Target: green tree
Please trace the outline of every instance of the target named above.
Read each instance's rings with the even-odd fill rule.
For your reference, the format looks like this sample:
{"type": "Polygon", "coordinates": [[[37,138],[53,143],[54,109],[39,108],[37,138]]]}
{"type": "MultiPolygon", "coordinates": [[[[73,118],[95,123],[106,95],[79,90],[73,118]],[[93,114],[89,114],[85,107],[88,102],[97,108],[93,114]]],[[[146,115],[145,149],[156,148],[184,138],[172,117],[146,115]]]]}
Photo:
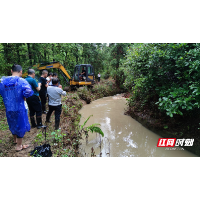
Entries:
{"type": "Polygon", "coordinates": [[[126,71],[127,77],[125,83],[126,87],[131,88],[132,86],[133,96],[129,102],[132,106],[137,100],[141,102],[140,106],[148,105],[155,109],[157,107],[171,117],[175,114],[183,115],[189,113],[190,110],[194,110],[200,106],[200,89],[199,85],[200,71],[200,44],[172,43],[169,44],[140,44],[139,46],[135,46],[128,51],[126,66],[127,72],[126,71]]]}
{"type": "Polygon", "coordinates": [[[124,60],[127,53],[128,47],[132,44],[128,43],[111,43],[109,44],[110,52],[110,59],[109,57],[111,68],[112,66],[111,71],[113,72],[111,72],[113,77],[116,81],[117,85],[122,87],[122,85],[124,81],[124,74],[123,70],[120,70],[120,67],[124,60]]]}

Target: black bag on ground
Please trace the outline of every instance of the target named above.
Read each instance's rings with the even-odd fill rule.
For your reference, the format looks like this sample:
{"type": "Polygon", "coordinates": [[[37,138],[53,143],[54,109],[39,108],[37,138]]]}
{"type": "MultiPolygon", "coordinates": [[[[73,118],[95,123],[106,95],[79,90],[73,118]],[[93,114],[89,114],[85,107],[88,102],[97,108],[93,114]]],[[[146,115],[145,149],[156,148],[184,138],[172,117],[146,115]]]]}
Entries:
{"type": "Polygon", "coordinates": [[[31,151],[30,155],[34,156],[35,157],[41,157],[39,156],[44,157],[50,157],[52,156],[51,147],[49,144],[45,144],[40,146],[34,147],[36,148],[32,151],[31,151]]]}
{"type": "Polygon", "coordinates": [[[50,157],[52,156],[51,147],[49,144],[46,144],[46,128],[48,127],[44,126],[43,127],[45,131],[45,144],[44,144],[40,146],[35,147],[35,149],[29,153],[31,154],[29,155],[36,157],[50,157]]]}

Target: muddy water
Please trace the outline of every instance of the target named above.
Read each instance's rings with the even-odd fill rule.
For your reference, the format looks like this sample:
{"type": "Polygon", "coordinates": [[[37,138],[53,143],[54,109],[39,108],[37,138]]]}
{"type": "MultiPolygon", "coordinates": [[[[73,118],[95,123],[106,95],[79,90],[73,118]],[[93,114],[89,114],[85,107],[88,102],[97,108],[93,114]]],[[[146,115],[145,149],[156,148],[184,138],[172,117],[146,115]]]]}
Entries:
{"type": "Polygon", "coordinates": [[[103,158],[104,157],[133,157],[137,156],[142,157],[190,157],[195,155],[191,153],[186,150],[181,150],[181,148],[174,150],[168,150],[164,147],[157,147],[158,138],[162,138],[151,131],[147,129],[138,122],[129,116],[124,115],[124,110],[126,107],[126,99],[119,95],[111,97],[105,97],[101,99],[94,101],[89,104],[85,105],[80,111],[81,116],[80,126],[90,115],[94,115],[89,120],[85,126],[88,126],[94,123],[98,123],[102,125],[100,127],[106,136],[102,137],[95,133],[89,133],[88,143],[85,139],[82,140],[81,151],[83,156],[91,156],[91,148],[93,147],[96,156],[100,156],[100,151],[103,158]]]}

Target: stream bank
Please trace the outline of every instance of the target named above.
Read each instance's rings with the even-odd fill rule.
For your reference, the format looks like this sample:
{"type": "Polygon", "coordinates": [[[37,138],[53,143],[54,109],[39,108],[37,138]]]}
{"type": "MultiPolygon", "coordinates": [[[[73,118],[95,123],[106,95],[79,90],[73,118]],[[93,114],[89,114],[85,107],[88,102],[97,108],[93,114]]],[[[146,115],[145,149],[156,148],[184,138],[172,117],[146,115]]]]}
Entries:
{"type": "Polygon", "coordinates": [[[194,145],[192,146],[184,146],[185,149],[198,156],[200,156],[200,139],[199,135],[200,131],[199,129],[198,131],[199,121],[198,117],[194,118],[188,118],[188,119],[181,116],[174,116],[174,118],[171,118],[158,110],[155,113],[151,111],[153,110],[147,108],[147,107],[143,110],[139,109],[139,104],[137,105],[137,103],[135,107],[127,107],[125,114],[130,116],[134,119],[153,132],[157,134],[163,138],[167,138],[186,139],[194,139],[194,145]]]}
{"type": "Polygon", "coordinates": [[[171,150],[167,148],[158,148],[157,143],[160,136],[152,131],[146,128],[140,123],[131,117],[123,114],[126,108],[126,100],[121,93],[117,95],[106,97],[93,101],[89,104],[86,105],[78,112],[82,115],[80,123],[81,125],[90,115],[94,115],[88,121],[86,126],[98,123],[101,125],[100,127],[104,133],[104,137],[101,137],[101,135],[94,133],[89,133],[89,137],[87,138],[83,136],[82,143],[79,148],[82,154],[87,157],[95,157],[93,156],[102,157],[191,157],[196,156],[183,148],[178,148],[171,150]]]}

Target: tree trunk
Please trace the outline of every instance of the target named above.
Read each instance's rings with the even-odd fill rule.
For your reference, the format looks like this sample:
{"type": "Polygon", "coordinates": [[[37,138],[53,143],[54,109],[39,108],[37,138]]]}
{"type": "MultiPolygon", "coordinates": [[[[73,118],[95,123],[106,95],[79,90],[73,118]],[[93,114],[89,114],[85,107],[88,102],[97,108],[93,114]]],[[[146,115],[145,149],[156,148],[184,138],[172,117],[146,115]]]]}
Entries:
{"type": "Polygon", "coordinates": [[[29,62],[32,67],[32,57],[31,52],[30,43],[27,43],[28,49],[29,62]]]}
{"type": "Polygon", "coordinates": [[[33,43],[32,45],[33,59],[33,64],[36,64],[38,60],[38,53],[37,46],[36,45],[38,44],[33,43]]]}
{"type": "Polygon", "coordinates": [[[21,44],[19,43],[16,44],[17,58],[17,62],[19,65],[20,61],[20,57],[19,48],[21,44]]]}
{"type": "Polygon", "coordinates": [[[4,49],[4,57],[7,63],[10,64],[12,63],[10,54],[11,52],[11,44],[7,43],[3,43],[4,49]]]}
{"type": "Polygon", "coordinates": [[[117,59],[116,68],[116,75],[115,80],[116,78],[116,83],[119,87],[120,83],[120,76],[118,71],[119,71],[120,56],[121,50],[120,52],[121,46],[117,46],[117,52],[116,61],[117,59]]]}
{"type": "Polygon", "coordinates": [[[47,56],[46,49],[44,49],[44,56],[45,62],[47,59],[46,58],[47,56]]]}
{"type": "Polygon", "coordinates": [[[12,49],[11,48],[11,44],[7,43],[3,43],[4,51],[4,58],[7,64],[4,68],[4,71],[5,75],[9,75],[7,76],[11,75],[10,67],[9,64],[12,64],[11,53],[12,49]]]}

